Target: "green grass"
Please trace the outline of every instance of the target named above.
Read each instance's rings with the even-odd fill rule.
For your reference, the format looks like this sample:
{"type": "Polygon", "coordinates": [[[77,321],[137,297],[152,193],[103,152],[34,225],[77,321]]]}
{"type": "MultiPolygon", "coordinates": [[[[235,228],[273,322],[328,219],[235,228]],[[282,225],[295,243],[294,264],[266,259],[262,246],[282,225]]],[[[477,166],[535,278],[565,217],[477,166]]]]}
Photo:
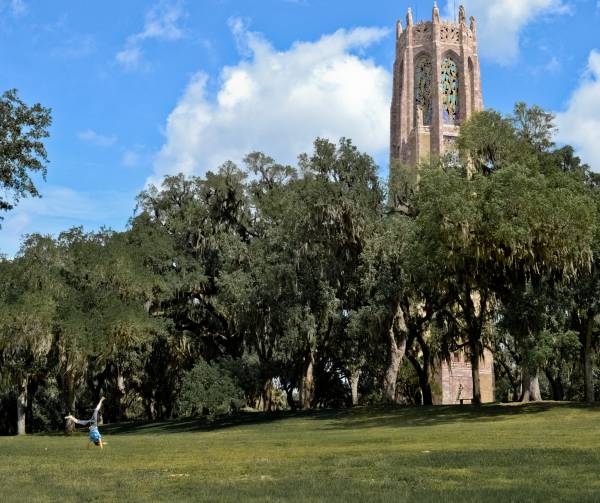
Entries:
{"type": "Polygon", "coordinates": [[[100,428],[109,444],[105,449],[86,449],[85,433],[72,436],[48,435],[0,438],[0,500],[4,502],[69,501],[207,501],[214,502],[279,501],[305,502],[486,501],[600,501],[600,408],[571,404],[541,404],[522,406],[486,406],[479,410],[469,407],[401,408],[361,408],[349,411],[285,414],[278,416],[253,415],[207,427],[193,420],[147,425],[117,425],[100,428]]]}

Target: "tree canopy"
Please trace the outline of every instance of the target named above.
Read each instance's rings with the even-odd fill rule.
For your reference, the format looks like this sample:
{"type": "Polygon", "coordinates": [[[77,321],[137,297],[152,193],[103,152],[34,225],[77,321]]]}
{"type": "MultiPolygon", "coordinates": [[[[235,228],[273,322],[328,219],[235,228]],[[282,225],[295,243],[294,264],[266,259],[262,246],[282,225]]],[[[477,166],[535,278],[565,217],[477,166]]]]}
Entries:
{"type": "MultiPolygon", "coordinates": [[[[458,352],[464,352],[472,368],[473,403],[482,401],[478,367],[486,349],[494,352],[497,399],[595,399],[598,380],[596,351],[600,316],[598,262],[600,236],[598,178],[568,147],[552,144],[553,117],[539,108],[518,104],[510,117],[489,110],[475,115],[462,125],[456,155],[434,159],[410,172],[411,177],[381,182],[375,162],[345,138],[337,144],[317,138],[312,152],[301,155],[296,166],[283,165],[261,152],[250,153],[239,167],[230,161],[203,176],[172,175],[138,195],[136,213],[125,231],[69,229],[57,236],[28,236],[15,259],[0,261],[0,410],[0,431],[12,432],[60,427],[63,414],[80,411],[102,394],[107,394],[106,420],[234,413],[243,405],[262,410],[347,406],[375,401],[431,404],[439,388],[434,374],[458,352]],[[401,199],[393,195],[393,183],[405,188],[401,199]]],[[[45,154],[42,144],[50,114],[42,108],[29,109],[10,94],[4,97],[16,120],[29,120],[20,153],[4,165],[25,170],[16,194],[36,194],[27,170],[42,171],[45,154]]]]}

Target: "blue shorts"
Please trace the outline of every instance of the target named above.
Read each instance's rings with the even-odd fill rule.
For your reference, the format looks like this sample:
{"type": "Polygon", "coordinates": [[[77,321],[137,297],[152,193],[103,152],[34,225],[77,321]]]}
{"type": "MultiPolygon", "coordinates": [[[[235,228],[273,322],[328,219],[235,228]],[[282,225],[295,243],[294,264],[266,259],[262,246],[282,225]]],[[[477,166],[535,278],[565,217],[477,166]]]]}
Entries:
{"type": "Polygon", "coordinates": [[[96,443],[100,441],[101,437],[101,436],[98,429],[95,427],[89,430],[89,437],[92,442],[96,443]]]}

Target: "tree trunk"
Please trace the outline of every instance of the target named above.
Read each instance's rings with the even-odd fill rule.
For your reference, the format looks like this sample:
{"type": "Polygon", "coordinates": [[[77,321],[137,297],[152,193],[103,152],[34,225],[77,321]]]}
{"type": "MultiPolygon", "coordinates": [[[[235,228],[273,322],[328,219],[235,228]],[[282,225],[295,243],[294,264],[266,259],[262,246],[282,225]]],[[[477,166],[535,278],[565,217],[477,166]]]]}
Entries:
{"type": "Polygon", "coordinates": [[[273,387],[272,385],[272,381],[269,377],[264,383],[261,394],[262,410],[267,412],[272,410],[273,403],[272,398],[273,387]]]}
{"type": "Polygon", "coordinates": [[[350,379],[351,389],[352,405],[354,406],[358,405],[358,389],[359,381],[361,373],[360,369],[352,370],[350,379]]]}
{"type": "Polygon", "coordinates": [[[389,361],[387,370],[385,374],[384,383],[384,397],[387,402],[391,403],[395,403],[396,399],[396,385],[399,368],[403,354],[397,347],[390,347],[389,361]]]}
{"type": "Polygon", "coordinates": [[[406,350],[407,338],[407,334],[402,311],[399,306],[397,312],[388,331],[388,352],[388,366],[385,374],[383,386],[383,395],[385,400],[389,403],[396,403],[396,388],[398,372],[401,362],[406,350]],[[396,321],[400,324],[399,329],[396,329],[396,321]],[[399,336],[397,341],[396,332],[399,336]]]}
{"type": "Polygon", "coordinates": [[[432,391],[429,379],[429,348],[426,352],[422,345],[424,365],[421,366],[416,356],[411,352],[407,351],[408,360],[410,361],[418,375],[420,389],[421,393],[422,405],[433,405],[432,396],[432,391]]]}
{"type": "Polygon", "coordinates": [[[28,396],[27,392],[28,390],[28,378],[29,377],[25,376],[20,379],[18,384],[19,388],[18,390],[17,407],[17,435],[26,435],[26,416],[28,396]]]}
{"type": "Polygon", "coordinates": [[[302,409],[311,409],[314,405],[314,396],[315,392],[314,373],[315,356],[313,351],[311,349],[309,356],[309,360],[302,378],[300,393],[300,402],[302,409]]]}
{"type": "Polygon", "coordinates": [[[429,382],[428,376],[425,375],[424,377],[419,377],[420,382],[420,386],[422,394],[422,401],[425,406],[429,405],[433,405],[432,392],[431,386],[429,382]]]}
{"type": "Polygon", "coordinates": [[[145,405],[146,415],[148,420],[152,421],[156,418],[155,401],[153,398],[145,399],[145,405]]]}
{"type": "Polygon", "coordinates": [[[423,365],[420,372],[418,372],[420,386],[422,393],[423,405],[433,405],[431,385],[429,381],[429,376],[431,356],[431,352],[422,335],[418,334],[417,339],[423,355],[423,365]]]}
{"type": "Polygon", "coordinates": [[[124,378],[119,369],[117,371],[116,386],[118,391],[117,396],[117,421],[119,422],[123,420],[125,416],[124,403],[125,392],[126,394],[125,387],[124,378]]]}
{"type": "Polygon", "coordinates": [[[586,402],[593,403],[595,399],[593,376],[592,351],[592,341],[594,321],[594,316],[589,313],[584,328],[585,332],[584,337],[583,351],[584,367],[584,378],[585,382],[584,391],[584,397],[586,402]]]}
{"type": "Polygon", "coordinates": [[[481,405],[481,391],[479,367],[480,361],[479,341],[472,336],[471,337],[469,342],[470,354],[471,370],[472,374],[473,390],[472,403],[477,406],[481,405]]]}
{"type": "Polygon", "coordinates": [[[31,377],[28,381],[27,394],[27,399],[26,422],[26,429],[29,433],[33,433],[34,424],[33,407],[33,398],[36,393],[38,388],[38,384],[37,379],[31,379],[31,377]]]}
{"type": "Polygon", "coordinates": [[[295,411],[297,406],[293,396],[293,386],[288,386],[290,387],[285,388],[286,396],[287,403],[289,408],[293,411],[295,411]]]}
{"type": "Polygon", "coordinates": [[[541,394],[539,384],[538,370],[536,368],[535,372],[530,372],[529,368],[525,365],[523,369],[522,380],[523,378],[523,395],[521,401],[524,402],[537,401],[541,401],[541,394]]]}
{"type": "Polygon", "coordinates": [[[552,399],[556,401],[560,401],[564,400],[564,389],[561,377],[559,372],[555,378],[549,370],[546,369],[545,373],[552,390],[552,399]]]}
{"type": "MultiPolygon", "coordinates": [[[[75,382],[74,375],[72,371],[67,371],[65,376],[66,394],[66,398],[65,409],[71,414],[75,415],[75,382]]],[[[65,425],[65,434],[71,434],[75,429],[75,424],[71,421],[67,421],[65,425]]]]}

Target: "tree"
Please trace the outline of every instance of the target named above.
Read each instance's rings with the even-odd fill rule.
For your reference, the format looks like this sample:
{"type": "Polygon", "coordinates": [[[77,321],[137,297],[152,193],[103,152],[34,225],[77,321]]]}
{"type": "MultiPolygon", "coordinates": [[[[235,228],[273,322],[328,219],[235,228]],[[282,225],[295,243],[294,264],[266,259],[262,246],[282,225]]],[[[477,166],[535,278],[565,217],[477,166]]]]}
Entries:
{"type": "MultiPolygon", "coordinates": [[[[428,267],[433,267],[444,291],[448,292],[452,300],[448,305],[445,316],[469,351],[472,365],[474,404],[480,400],[478,363],[483,351],[485,330],[503,293],[516,283],[523,284],[528,278],[554,274],[563,277],[571,277],[589,264],[593,218],[590,201],[580,184],[571,176],[546,168],[543,156],[537,156],[516,133],[504,135],[509,145],[500,145],[480,165],[481,171],[432,168],[424,171],[419,189],[417,226],[418,240],[428,257],[428,267]],[[519,160],[509,162],[504,159],[502,152],[512,152],[506,157],[519,160]]],[[[482,131],[472,125],[461,131],[461,135],[473,135],[475,140],[463,139],[462,143],[470,145],[479,139],[493,137],[489,128],[496,127],[497,120],[481,124],[482,131]]],[[[475,116],[475,126],[480,120],[475,116]]],[[[503,124],[503,130],[510,126],[503,124]]]]}
{"type": "Polygon", "coordinates": [[[32,234],[25,241],[13,262],[3,261],[0,268],[0,358],[3,378],[9,378],[10,386],[16,388],[17,404],[17,433],[21,435],[26,433],[26,411],[29,406],[28,390],[32,376],[43,369],[53,341],[53,326],[62,288],[57,272],[58,252],[55,242],[50,238],[32,234]]]}
{"type": "Polygon", "coordinates": [[[400,366],[405,354],[409,333],[408,320],[412,318],[412,313],[419,308],[411,288],[406,249],[410,244],[412,229],[412,221],[404,217],[393,215],[382,220],[368,241],[363,252],[361,269],[363,292],[367,304],[359,309],[356,314],[359,318],[363,318],[361,325],[373,334],[369,343],[374,343],[379,347],[386,347],[387,363],[383,378],[383,398],[393,404],[396,400],[396,387],[400,366]]]}
{"type": "Polygon", "coordinates": [[[0,188],[4,191],[0,196],[0,212],[12,209],[22,197],[32,196],[39,197],[39,193],[32,178],[33,173],[40,173],[44,179],[46,174],[47,155],[43,140],[49,136],[48,129],[52,122],[50,109],[42,107],[39,103],[30,107],[18,98],[17,91],[13,89],[4,93],[0,99],[0,188]]]}
{"type": "Polygon", "coordinates": [[[370,156],[360,153],[348,139],[341,139],[338,146],[324,139],[316,139],[312,155],[301,155],[299,164],[302,177],[297,183],[296,209],[287,223],[293,249],[298,251],[296,259],[300,305],[298,314],[305,328],[306,344],[301,392],[305,408],[313,406],[315,401],[314,369],[345,367],[350,375],[357,371],[359,361],[352,361],[353,352],[338,349],[354,346],[348,339],[347,314],[360,308],[364,302],[360,295],[360,276],[358,272],[362,253],[367,240],[371,222],[379,218],[383,211],[384,194],[377,177],[377,167],[370,156]]]}

